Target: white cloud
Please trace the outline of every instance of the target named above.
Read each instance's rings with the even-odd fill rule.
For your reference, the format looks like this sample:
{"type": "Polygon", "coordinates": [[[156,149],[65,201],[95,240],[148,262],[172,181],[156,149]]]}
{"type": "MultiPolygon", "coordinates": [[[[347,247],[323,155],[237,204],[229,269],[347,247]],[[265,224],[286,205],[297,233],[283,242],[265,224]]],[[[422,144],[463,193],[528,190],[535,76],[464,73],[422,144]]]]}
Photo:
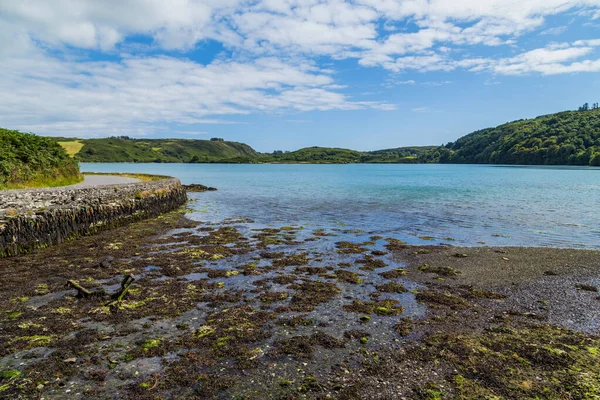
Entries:
{"type": "MultiPolygon", "coordinates": [[[[409,70],[419,72],[464,70],[498,75],[551,74],[600,71],[597,49],[600,39],[583,39],[570,43],[546,43],[533,50],[521,42],[523,35],[534,32],[538,40],[563,33],[565,26],[549,26],[553,16],[569,11],[589,21],[600,17],[600,0],[193,0],[32,0],[26,1],[0,0],[0,90],[11,95],[0,98],[0,125],[83,135],[125,133],[148,134],[169,124],[227,123],[227,116],[264,112],[283,113],[289,111],[380,109],[394,109],[393,105],[376,101],[355,101],[340,90],[348,87],[337,80],[336,71],[319,67],[318,62],[347,59],[357,60],[359,67],[381,68],[394,73],[386,85],[412,85],[417,82],[396,76],[409,70]],[[206,39],[216,40],[225,50],[213,60],[201,64],[180,57],[206,39]],[[85,59],[87,49],[110,55],[112,61],[96,62],[85,59]],[[140,35],[152,39],[141,43],[132,39],[140,35]]],[[[434,85],[446,82],[423,82],[434,85]]]]}
{"type": "Polygon", "coordinates": [[[418,107],[416,108],[412,108],[411,111],[420,113],[429,112],[431,111],[431,109],[427,107],[418,107]]]}
{"type": "Polygon", "coordinates": [[[591,40],[579,40],[574,42],[573,45],[576,46],[585,46],[596,47],[600,46],[600,39],[593,39],[591,40]]]}
{"type": "Polygon", "coordinates": [[[329,88],[333,83],[332,76],[322,73],[313,64],[305,62],[285,62],[276,58],[261,58],[246,62],[217,61],[205,66],[188,60],[162,56],[152,57],[128,57],[119,62],[96,62],[73,60],[58,60],[38,50],[25,56],[8,60],[0,65],[0,91],[12,95],[0,97],[0,125],[43,133],[66,133],[82,136],[128,133],[141,135],[168,123],[184,125],[227,122],[211,116],[243,115],[258,112],[284,112],[288,110],[353,110],[365,108],[390,109],[394,106],[380,102],[354,102],[346,96],[329,88]]]}
{"type": "Polygon", "coordinates": [[[429,81],[425,82],[422,82],[423,85],[430,86],[440,86],[450,84],[452,84],[452,81],[429,81]]]}
{"type": "Polygon", "coordinates": [[[568,28],[567,26],[557,26],[559,27],[555,27],[544,30],[540,32],[540,35],[544,36],[546,35],[550,35],[554,36],[559,35],[565,32],[568,28]]]}

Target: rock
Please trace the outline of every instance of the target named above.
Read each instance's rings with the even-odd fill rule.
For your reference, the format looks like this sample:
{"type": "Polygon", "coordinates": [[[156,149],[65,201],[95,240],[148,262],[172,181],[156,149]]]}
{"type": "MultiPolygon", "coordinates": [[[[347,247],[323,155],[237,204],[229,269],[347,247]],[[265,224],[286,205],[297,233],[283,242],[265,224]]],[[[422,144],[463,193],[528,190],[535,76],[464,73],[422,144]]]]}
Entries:
{"type": "Polygon", "coordinates": [[[77,362],[77,358],[69,358],[64,360],[63,361],[63,362],[68,363],[75,363],[77,362]]]}
{"type": "Polygon", "coordinates": [[[198,184],[192,184],[188,185],[182,185],[185,190],[189,192],[197,192],[212,191],[216,191],[217,189],[213,187],[209,187],[204,185],[198,184]]]}

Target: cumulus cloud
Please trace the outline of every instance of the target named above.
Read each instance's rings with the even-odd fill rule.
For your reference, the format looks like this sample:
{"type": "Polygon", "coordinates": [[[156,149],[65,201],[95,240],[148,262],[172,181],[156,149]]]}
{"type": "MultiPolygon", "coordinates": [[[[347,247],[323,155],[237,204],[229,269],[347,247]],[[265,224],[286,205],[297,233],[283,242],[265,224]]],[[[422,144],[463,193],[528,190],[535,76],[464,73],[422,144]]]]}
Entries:
{"type": "Polygon", "coordinates": [[[599,0],[187,0],[79,0],[0,0],[0,90],[12,96],[0,98],[0,125],[42,131],[85,135],[121,133],[148,134],[172,124],[191,125],[228,122],[231,116],[270,112],[374,109],[392,110],[394,105],[379,101],[356,101],[343,91],[348,87],[336,77],[335,68],[322,68],[318,62],[348,59],[357,61],[359,68],[377,68],[392,73],[387,86],[415,84],[414,80],[398,78],[397,74],[412,71],[423,72],[464,70],[495,75],[552,74],[600,71],[600,62],[596,54],[600,39],[582,38],[572,43],[545,43],[535,50],[520,44],[523,36],[532,33],[542,39],[563,34],[564,26],[550,26],[551,16],[569,12],[588,21],[597,19],[600,14],[599,0]],[[186,59],[187,52],[207,40],[217,41],[225,51],[202,63],[186,59]],[[92,61],[86,57],[93,52],[110,61],[92,61]]]}
{"type": "Polygon", "coordinates": [[[0,91],[12,94],[0,101],[0,125],[45,133],[70,133],[82,136],[121,133],[120,127],[135,134],[153,133],[152,129],[168,123],[185,124],[223,123],[209,116],[245,115],[255,112],[283,112],[287,110],[352,110],[364,108],[390,109],[394,106],[381,102],[353,102],[345,95],[328,88],[333,82],[332,76],[323,73],[311,63],[288,63],[276,58],[265,57],[246,62],[216,61],[204,66],[189,60],[164,56],[150,57],[127,56],[118,62],[99,62],[56,59],[39,52],[12,59],[0,65],[0,91]]]}

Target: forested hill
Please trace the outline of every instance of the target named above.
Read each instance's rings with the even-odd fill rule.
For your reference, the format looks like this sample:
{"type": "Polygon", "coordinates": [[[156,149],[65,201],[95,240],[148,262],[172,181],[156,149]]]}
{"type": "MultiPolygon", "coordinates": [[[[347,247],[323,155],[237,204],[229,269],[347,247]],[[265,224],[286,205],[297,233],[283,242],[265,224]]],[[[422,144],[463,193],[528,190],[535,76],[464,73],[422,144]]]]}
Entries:
{"type": "Polygon", "coordinates": [[[69,151],[78,161],[85,162],[163,162],[172,163],[217,162],[228,162],[235,159],[241,162],[247,162],[258,156],[257,152],[249,146],[242,143],[226,141],[216,138],[210,140],[166,139],[133,139],[125,137],[117,138],[87,139],[76,139],[58,138],[59,143],[69,151]]]}
{"type": "Polygon", "coordinates": [[[472,164],[511,164],[534,165],[583,165],[600,166],[600,109],[596,108],[591,110],[569,111],[543,116],[528,120],[521,120],[474,132],[444,146],[423,154],[418,161],[422,162],[459,163],[472,164]]]}

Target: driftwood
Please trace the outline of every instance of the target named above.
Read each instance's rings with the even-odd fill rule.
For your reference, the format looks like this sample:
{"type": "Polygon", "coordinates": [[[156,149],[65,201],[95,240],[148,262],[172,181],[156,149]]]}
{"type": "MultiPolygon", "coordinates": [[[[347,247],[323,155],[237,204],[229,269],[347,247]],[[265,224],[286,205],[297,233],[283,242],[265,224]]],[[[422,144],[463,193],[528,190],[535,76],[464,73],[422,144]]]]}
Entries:
{"type": "Polygon", "coordinates": [[[106,295],[106,292],[102,289],[95,291],[91,291],[87,289],[80,285],[77,281],[73,280],[68,280],[66,286],[77,290],[78,292],[77,297],[83,297],[81,298],[92,297],[102,297],[106,295]]]}
{"type": "Polygon", "coordinates": [[[77,281],[72,280],[68,280],[67,282],[67,286],[76,289],[78,292],[78,297],[88,297],[92,295],[92,293],[90,290],[86,289],[80,285],[77,281]]]}
{"type": "MultiPolygon", "coordinates": [[[[111,294],[112,301],[106,304],[107,306],[114,307],[118,306],[122,301],[129,290],[135,279],[134,275],[130,274],[126,274],[123,278],[120,290],[112,295],[111,294]]],[[[67,286],[71,288],[76,289],[78,292],[77,296],[84,298],[94,296],[103,297],[108,294],[103,290],[95,291],[91,291],[87,289],[80,285],[77,281],[73,280],[67,280],[67,286]]]]}
{"type": "Polygon", "coordinates": [[[134,283],[135,279],[134,275],[130,274],[126,274],[123,279],[121,283],[121,287],[120,291],[112,295],[113,300],[106,305],[113,307],[117,306],[120,304],[132,285],[134,283]]]}

